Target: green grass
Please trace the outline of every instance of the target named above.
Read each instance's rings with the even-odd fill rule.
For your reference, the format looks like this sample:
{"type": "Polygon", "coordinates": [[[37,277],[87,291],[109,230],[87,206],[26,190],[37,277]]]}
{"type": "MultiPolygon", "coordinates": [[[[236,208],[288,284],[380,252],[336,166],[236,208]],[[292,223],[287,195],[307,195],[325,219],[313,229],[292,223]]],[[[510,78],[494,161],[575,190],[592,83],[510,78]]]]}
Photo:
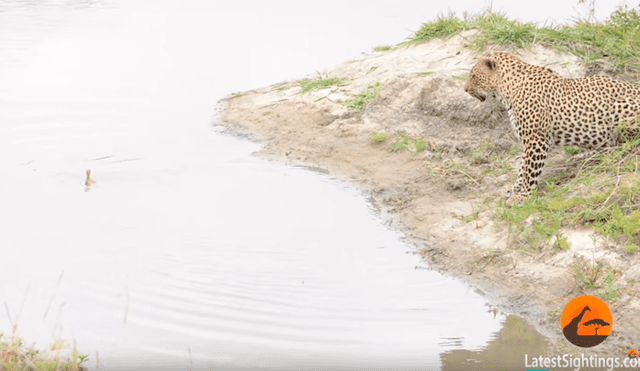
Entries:
{"type": "Polygon", "coordinates": [[[630,243],[622,247],[624,251],[630,254],[631,254],[635,253],[638,249],[639,248],[636,244],[630,243]]]}
{"type": "Polygon", "coordinates": [[[446,16],[440,16],[432,22],[424,23],[421,28],[417,31],[412,39],[399,44],[401,46],[415,45],[429,41],[436,38],[446,38],[466,29],[470,28],[468,22],[459,20],[459,19],[452,16],[444,17],[446,16]]]}
{"type": "Polygon", "coordinates": [[[65,343],[60,340],[53,343],[50,349],[40,350],[25,347],[21,339],[15,336],[8,338],[0,332],[0,370],[13,371],[41,370],[46,371],[81,371],[87,368],[82,364],[87,360],[88,356],[79,354],[75,348],[71,349],[70,355],[63,356],[62,351],[65,347],[65,343]]]}
{"type": "MultiPolygon", "coordinates": [[[[628,253],[633,253],[638,249],[636,241],[640,239],[640,175],[637,170],[640,160],[640,137],[627,142],[620,146],[608,148],[577,166],[572,179],[559,181],[556,177],[547,178],[544,184],[539,185],[539,190],[521,204],[508,205],[502,201],[497,202],[496,217],[512,227],[519,226],[526,220],[531,221],[531,228],[520,229],[517,233],[533,233],[541,238],[528,244],[516,240],[521,246],[528,245],[528,248],[540,248],[564,226],[591,227],[606,240],[610,240],[620,245],[628,253]]],[[[567,174],[561,172],[557,177],[565,179],[567,174]]]]}
{"type": "Polygon", "coordinates": [[[529,47],[537,38],[537,28],[531,23],[522,24],[514,20],[510,20],[501,14],[495,13],[489,11],[471,20],[470,24],[481,31],[470,44],[471,50],[479,51],[484,49],[488,43],[492,42],[501,45],[508,45],[521,48],[529,47]]]}
{"type": "Polygon", "coordinates": [[[564,147],[563,148],[564,152],[570,155],[574,155],[582,152],[583,150],[582,148],[573,146],[566,146],[564,147]]]}
{"type": "Polygon", "coordinates": [[[391,46],[378,46],[374,48],[375,53],[376,52],[383,52],[392,50],[394,48],[391,46]]]}
{"type": "Polygon", "coordinates": [[[600,284],[599,296],[602,298],[611,302],[614,302],[618,300],[618,296],[619,288],[616,281],[617,281],[613,269],[608,269],[600,284]]]}
{"type": "Polygon", "coordinates": [[[426,143],[421,137],[413,136],[404,131],[397,132],[397,139],[389,150],[391,152],[396,152],[402,150],[413,152],[420,151],[424,150],[426,147],[426,143]]]}
{"type": "Polygon", "coordinates": [[[364,92],[355,96],[353,99],[346,100],[344,103],[347,107],[353,111],[357,112],[361,110],[373,100],[378,94],[383,87],[383,83],[378,82],[373,84],[366,88],[364,92]]]}
{"type": "Polygon", "coordinates": [[[505,163],[501,163],[497,164],[491,168],[485,170],[485,174],[493,176],[499,176],[503,174],[508,173],[512,168],[511,164],[504,162],[505,163]]]}
{"type": "Polygon", "coordinates": [[[292,85],[288,83],[284,83],[274,88],[274,90],[279,92],[290,89],[293,85],[292,85]]]}
{"type": "Polygon", "coordinates": [[[325,79],[319,78],[321,79],[305,79],[298,82],[297,85],[301,87],[300,93],[302,94],[310,92],[310,91],[319,90],[330,88],[334,86],[341,86],[345,83],[344,79],[336,78],[323,78],[325,79]]]}
{"type": "MultiPolygon", "coordinates": [[[[619,146],[606,148],[596,152],[586,154],[581,158],[571,158],[564,167],[553,170],[554,175],[542,180],[531,196],[519,204],[507,204],[504,199],[484,203],[485,207],[491,210],[495,221],[507,226],[509,233],[509,247],[526,253],[551,248],[554,252],[570,249],[570,243],[561,230],[566,227],[582,229],[591,227],[606,246],[617,246],[623,253],[634,254],[640,247],[640,156],[640,137],[632,138],[619,146]]],[[[510,148],[504,143],[498,145],[488,140],[481,140],[479,145],[463,161],[448,159],[436,170],[464,174],[471,180],[483,178],[477,174],[483,172],[488,176],[497,176],[511,171],[510,162],[515,154],[521,152],[512,144],[510,148]]],[[[577,153],[577,149],[568,146],[564,151],[569,154],[577,153]]]]}
{"type": "Polygon", "coordinates": [[[368,139],[373,142],[376,143],[380,143],[384,141],[388,138],[388,133],[384,132],[381,132],[373,131],[368,135],[368,139]]]}
{"type": "Polygon", "coordinates": [[[556,239],[554,243],[554,247],[560,250],[567,250],[570,248],[570,244],[568,241],[566,236],[559,232],[556,232],[555,237],[556,235],[556,239]]]}
{"type": "Polygon", "coordinates": [[[596,23],[580,20],[571,25],[566,25],[551,27],[538,27],[531,23],[522,23],[509,19],[504,15],[488,10],[471,18],[459,19],[453,15],[441,16],[429,23],[424,23],[411,39],[398,45],[403,46],[415,45],[437,38],[445,39],[470,28],[479,30],[467,47],[476,52],[484,51],[489,43],[520,48],[528,48],[536,42],[577,54],[586,65],[607,56],[613,60],[618,67],[637,71],[640,67],[640,15],[633,9],[620,8],[604,22],[596,23]]]}
{"type": "Polygon", "coordinates": [[[615,275],[615,270],[607,266],[601,261],[590,263],[583,257],[575,259],[572,265],[572,269],[576,280],[576,284],[582,289],[592,289],[596,292],[598,296],[610,302],[614,302],[618,300],[619,289],[615,275]]]}

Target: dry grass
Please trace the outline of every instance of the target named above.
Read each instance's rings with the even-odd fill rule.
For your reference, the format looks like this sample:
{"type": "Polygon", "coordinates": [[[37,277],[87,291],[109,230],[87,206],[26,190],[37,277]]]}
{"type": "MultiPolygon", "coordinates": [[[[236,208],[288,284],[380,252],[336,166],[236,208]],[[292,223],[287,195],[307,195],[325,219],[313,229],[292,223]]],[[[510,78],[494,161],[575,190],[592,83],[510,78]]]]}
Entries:
{"type": "Polygon", "coordinates": [[[0,332],[0,369],[8,371],[32,371],[36,370],[51,371],[85,371],[88,369],[82,364],[89,358],[85,355],[81,355],[76,349],[74,340],[71,348],[70,353],[64,352],[69,344],[61,340],[57,340],[47,349],[36,349],[32,346],[28,347],[24,345],[23,341],[16,335],[16,326],[13,326],[12,336],[6,336],[0,332]]]}

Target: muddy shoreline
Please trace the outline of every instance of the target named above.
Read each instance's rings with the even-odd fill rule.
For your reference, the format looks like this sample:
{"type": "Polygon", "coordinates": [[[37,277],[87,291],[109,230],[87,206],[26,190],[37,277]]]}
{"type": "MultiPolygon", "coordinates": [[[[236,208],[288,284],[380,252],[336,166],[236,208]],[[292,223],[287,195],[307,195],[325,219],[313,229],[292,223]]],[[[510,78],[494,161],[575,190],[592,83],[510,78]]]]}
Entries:
{"type": "MultiPolygon", "coordinates": [[[[319,76],[343,79],[339,85],[302,94],[294,81],[228,96],[218,104],[217,130],[252,138],[263,144],[258,156],[303,166],[350,181],[370,195],[370,200],[390,226],[402,230],[408,243],[415,245],[433,270],[461,279],[485,295],[490,303],[504,312],[524,317],[552,342],[549,353],[606,354],[623,357],[630,346],[640,346],[640,303],[632,283],[640,280],[637,258],[606,248],[590,237],[592,230],[566,230],[572,248],[559,252],[550,248],[532,252],[518,249],[506,226],[494,219],[495,208],[489,206],[502,196],[515,180],[520,150],[501,109],[494,100],[480,103],[463,92],[464,78],[477,57],[464,47],[474,31],[468,31],[446,41],[436,40],[418,46],[377,53],[321,71],[319,76]],[[559,313],[571,298],[590,293],[579,287],[571,267],[578,258],[592,258],[596,255],[619,271],[619,287],[623,288],[618,300],[610,305],[616,325],[608,340],[593,350],[572,347],[563,337],[559,324],[559,313]],[[384,85],[377,97],[358,113],[348,108],[343,103],[379,81],[384,85]],[[417,150],[409,144],[393,152],[391,145],[404,138],[424,138],[424,149],[417,150]],[[373,131],[389,133],[389,138],[379,144],[368,138],[373,131]]],[[[548,66],[566,77],[579,77],[585,72],[575,57],[537,46],[528,51],[520,51],[521,57],[530,63],[548,66]]],[[[563,154],[557,154],[555,161],[562,161],[563,154]]]]}

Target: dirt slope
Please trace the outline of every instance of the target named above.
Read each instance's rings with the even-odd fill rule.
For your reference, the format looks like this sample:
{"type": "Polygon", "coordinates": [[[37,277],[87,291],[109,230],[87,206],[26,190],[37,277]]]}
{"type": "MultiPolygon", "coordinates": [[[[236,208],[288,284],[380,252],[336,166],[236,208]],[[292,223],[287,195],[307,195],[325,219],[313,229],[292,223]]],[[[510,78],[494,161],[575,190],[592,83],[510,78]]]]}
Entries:
{"type": "MultiPolygon", "coordinates": [[[[593,242],[590,230],[564,230],[572,248],[557,253],[551,247],[534,251],[520,250],[504,224],[494,221],[494,207],[487,206],[502,196],[515,180],[521,150],[510,130],[504,111],[497,101],[490,99],[482,103],[466,94],[463,88],[468,71],[478,58],[464,46],[475,31],[471,30],[447,40],[436,40],[417,46],[372,54],[320,72],[322,77],[343,78],[347,84],[303,94],[293,81],[257,90],[231,95],[219,103],[217,124],[220,130],[248,133],[264,143],[257,155],[302,165],[350,180],[370,193],[372,202],[391,225],[402,229],[433,269],[458,277],[480,290],[500,309],[526,318],[560,347],[566,346],[559,325],[559,313],[569,299],[586,293],[579,287],[572,266],[578,258],[603,260],[616,269],[619,287],[623,288],[620,299],[611,305],[615,324],[611,336],[598,350],[622,356],[622,344],[640,344],[640,303],[632,284],[640,281],[638,258],[615,249],[606,249],[600,241],[593,242]],[[360,112],[353,113],[342,103],[378,81],[385,85],[376,98],[360,112]],[[399,132],[425,139],[426,147],[423,151],[389,151],[399,132]],[[389,138],[380,144],[366,138],[373,131],[390,133],[389,138]]],[[[517,51],[521,58],[532,64],[545,65],[566,77],[582,77],[585,71],[574,56],[537,46],[528,51],[517,51]]],[[[557,152],[555,160],[563,162],[563,155],[557,152]]],[[[580,350],[569,345],[567,351],[580,350]]]]}

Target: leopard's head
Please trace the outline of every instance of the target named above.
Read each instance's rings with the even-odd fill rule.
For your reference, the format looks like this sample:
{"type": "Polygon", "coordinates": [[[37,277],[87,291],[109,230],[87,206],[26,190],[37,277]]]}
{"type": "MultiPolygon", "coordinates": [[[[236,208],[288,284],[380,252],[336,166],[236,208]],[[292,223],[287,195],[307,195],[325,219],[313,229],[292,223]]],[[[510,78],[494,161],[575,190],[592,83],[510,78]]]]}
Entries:
{"type": "Polygon", "coordinates": [[[484,101],[489,93],[495,93],[497,90],[498,73],[496,60],[491,57],[484,57],[478,61],[474,67],[470,70],[467,82],[465,86],[465,91],[482,102],[484,101]]]}

